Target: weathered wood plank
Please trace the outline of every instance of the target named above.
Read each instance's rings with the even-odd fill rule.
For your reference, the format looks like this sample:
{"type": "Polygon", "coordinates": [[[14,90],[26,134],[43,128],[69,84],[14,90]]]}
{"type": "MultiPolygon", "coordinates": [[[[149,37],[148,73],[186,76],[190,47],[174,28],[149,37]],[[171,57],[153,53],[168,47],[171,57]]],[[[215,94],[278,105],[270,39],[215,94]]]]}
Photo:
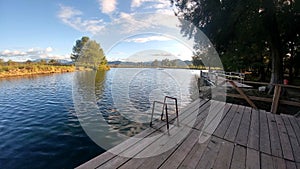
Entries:
{"type": "Polygon", "coordinates": [[[204,123],[202,127],[199,127],[198,123],[196,127],[197,129],[198,127],[201,131],[201,137],[199,137],[199,139],[200,143],[206,141],[213,133],[219,124],[219,123],[221,120],[223,111],[225,104],[224,102],[220,102],[219,101],[212,103],[212,104],[206,117],[204,123]]]}
{"type": "Polygon", "coordinates": [[[130,158],[119,156],[115,156],[114,158],[109,160],[109,161],[98,167],[96,168],[98,169],[102,169],[115,168],[119,167],[119,166],[129,160],[130,158]]]}
{"type": "Polygon", "coordinates": [[[193,147],[189,153],[184,159],[182,163],[180,164],[179,168],[190,169],[195,169],[198,163],[202,157],[204,153],[207,148],[208,144],[210,143],[210,139],[205,142],[200,144],[201,143],[196,143],[193,147]]]}
{"type": "Polygon", "coordinates": [[[173,168],[178,168],[179,166],[187,155],[191,150],[194,145],[198,142],[198,136],[199,138],[200,131],[196,130],[193,130],[190,136],[181,144],[179,148],[175,150],[171,156],[166,160],[160,168],[164,169],[173,168]]]}
{"type": "Polygon", "coordinates": [[[263,153],[261,153],[261,169],[274,169],[273,165],[273,161],[271,156],[263,153]]]}
{"type": "Polygon", "coordinates": [[[239,145],[235,145],[234,150],[233,156],[232,158],[231,167],[229,168],[234,169],[241,169],[246,167],[246,148],[243,147],[239,145]]]}
{"type": "Polygon", "coordinates": [[[215,162],[213,166],[214,169],[229,169],[231,161],[234,148],[234,144],[230,142],[223,140],[222,144],[221,142],[221,147],[215,162]]]}
{"type": "Polygon", "coordinates": [[[299,144],[300,144],[300,128],[298,124],[297,123],[296,119],[294,117],[290,116],[288,116],[289,119],[292,126],[294,130],[299,144]]]}
{"type": "Polygon", "coordinates": [[[300,162],[300,146],[297,139],[295,132],[291,124],[289,119],[287,118],[289,117],[283,116],[282,117],[282,118],[284,122],[285,126],[287,130],[287,133],[291,144],[293,155],[294,153],[294,159],[296,162],[300,162]]]}
{"type": "Polygon", "coordinates": [[[256,150],[259,150],[259,139],[260,141],[259,136],[260,135],[259,132],[260,125],[259,118],[259,114],[260,112],[254,109],[252,109],[251,118],[250,130],[249,133],[248,144],[247,146],[256,150]]]}
{"type": "Polygon", "coordinates": [[[271,112],[273,113],[277,113],[278,106],[278,102],[280,97],[281,90],[281,86],[275,85],[274,93],[271,107],[271,112]]]}
{"type": "Polygon", "coordinates": [[[287,135],[287,131],[281,116],[280,115],[276,115],[275,118],[277,124],[280,140],[282,149],[282,153],[284,158],[289,160],[294,161],[294,158],[292,149],[288,134],[287,135]]]}
{"type": "Polygon", "coordinates": [[[243,91],[243,90],[240,89],[234,82],[234,81],[229,80],[229,83],[238,91],[240,95],[242,95],[245,100],[247,101],[249,105],[256,109],[258,108],[256,106],[252,101],[243,91]]]}
{"type": "Polygon", "coordinates": [[[224,138],[224,136],[228,128],[229,127],[232,120],[238,107],[237,105],[232,105],[229,111],[219,125],[213,135],[218,136],[216,137],[224,138]]]}
{"type": "Polygon", "coordinates": [[[242,118],[245,106],[239,106],[238,110],[235,113],[235,115],[224,137],[227,140],[234,142],[236,137],[239,126],[240,125],[241,119],[242,118]]]}
{"type": "Polygon", "coordinates": [[[280,140],[278,132],[277,125],[275,119],[274,114],[267,113],[268,124],[269,128],[270,136],[271,153],[273,156],[282,157],[282,152],[281,147],[280,140]]]}
{"type": "Polygon", "coordinates": [[[257,151],[253,149],[247,148],[246,164],[246,168],[249,169],[259,169],[260,167],[260,156],[259,151],[257,151]]]}
{"type": "Polygon", "coordinates": [[[273,163],[273,165],[274,169],[289,169],[287,168],[286,167],[285,160],[281,158],[277,157],[272,156],[274,157],[272,157],[273,163]]]}
{"type": "MultiPolygon", "coordinates": [[[[129,139],[116,146],[107,152],[104,153],[77,167],[80,168],[95,168],[102,165],[103,164],[111,159],[112,159],[117,155],[123,152],[131,147],[137,143],[136,140],[129,139]],[[110,153],[113,152],[115,153],[110,153]]],[[[179,114],[180,117],[190,114],[185,112],[192,112],[196,110],[207,102],[206,100],[198,99],[197,99],[189,106],[188,106],[180,111],[179,114]]],[[[144,131],[136,136],[136,137],[140,138],[144,138],[158,131],[151,128],[149,128],[144,131]]],[[[156,129],[158,129],[162,128],[165,124],[163,123],[159,123],[154,125],[156,129]]]]}
{"type": "MultiPolygon", "coordinates": [[[[162,164],[164,159],[165,160],[170,157],[169,156],[176,148],[176,147],[180,146],[179,148],[184,148],[187,146],[182,146],[181,147],[181,143],[185,144],[186,140],[190,139],[191,135],[189,134],[185,140],[185,138],[180,139],[180,132],[184,132],[185,133],[191,130],[181,124],[181,127],[183,127],[183,130],[187,130],[186,132],[182,131],[177,132],[179,133],[174,133],[169,136],[171,138],[166,138],[162,137],[147,146],[146,146],[136,155],[139,156],[146,156],[154,152],[158,152],[164,149],[166,150],[169,149],[164,147],[171,147],[170,143],[172,142],[176,142],[176,146],[170,150],[167,151],[161,155],[156,156],[145,159],[146,158],[140,159],[136,158],[131,160],[125,164],[120,167],[123,168],[136,168],[153,167],[153,164],[150,163],[151,161],[156,163],[160,160],[162,164]],[[137,162],[134,161],[139,161],[137,162]]],[[[209,111],[208,110],[210,103],[205,103],[207,104],[199,108],[196,112],[198,114],[197,120],[199,124],[203,124],[203,122],[202,122],[206,115],[205,111],[209,111]],[[198,113],[198,111],[203,112],[199,114],[198,113]]],[[[181,123],[188,124],[194,119],[189,116],[188,116],[184,118],[181,118],[181,123]]],[[[191,136],[198,137],[200,132],[201,131],[195,130],[194,129],[195,133],[191,136]]],[[[194,138],[190,141],[198,141],[196,140],[198,139],[194,138]]],[[[172,133],[173,129],[172,127],[169,132],[172,133]]]]}
{"type": "Polygon", "coordinates": [[[215,161],[221,145],[222,140],[216,137],[212,136],[210,141],[202,157],[198,163],[196,167],[198,169],[204,169],[211,168],[214,164],[215,161]]]}
{"type": "Polygon", "coordinates": [[[261,111],[260,109],[260,138],[259,136],[260,144],[260,151],[265,152],[263,153],[271,154],[270,144],[269,131],[268,123],[267,118],[265,111],[261,111]]]}
{"type": "Polygon", "coordinates": [[[106,152],[96,157],[81,165],[75,168],[78,169],[87,169],[85,168],[93,169],[98,167],[111,159],[115,157],[115,154],[108,152],[106,152]]]}
{"type": "Polygon", "coordinates": [[[287,160],[285,161],[286,163],[286,168],[289,169],[297,169],[295,162],[292,162],[287,160]]]}
{"type": "Polygon", "coordinates": [[[246,107],[244,112],[243,115],[240,126],[239,127],[238,132],[236,138],[236,143],[241,144],[239,145],[247,146],[249,132],[250,124],[251,113],[251,109],[250,107],[246,107]]]}

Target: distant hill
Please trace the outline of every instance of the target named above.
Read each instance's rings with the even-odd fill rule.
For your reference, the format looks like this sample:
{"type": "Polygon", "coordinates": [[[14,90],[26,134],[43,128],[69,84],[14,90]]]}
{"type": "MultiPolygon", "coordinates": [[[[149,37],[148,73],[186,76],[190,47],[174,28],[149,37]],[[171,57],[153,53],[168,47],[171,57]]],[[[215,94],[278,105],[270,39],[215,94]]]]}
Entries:
{"type": "Polygon", "coordinates": [[[140,62],[118,61],[110,61],[109,60],[108,65],[113,67],[115,66],[130,67],[185,67],[191,65],[192,65],[192,61],[187,60],[183,61],[179,59],[175,59],[177,60],[158,60],[154,61],[140,62]]]}

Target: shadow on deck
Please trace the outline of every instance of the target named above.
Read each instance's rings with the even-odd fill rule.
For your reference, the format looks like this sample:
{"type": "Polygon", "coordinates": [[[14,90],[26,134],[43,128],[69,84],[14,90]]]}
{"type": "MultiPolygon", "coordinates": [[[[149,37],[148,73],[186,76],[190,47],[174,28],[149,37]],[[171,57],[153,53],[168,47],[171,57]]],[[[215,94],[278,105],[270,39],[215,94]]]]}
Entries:
{"type": "Polygon", "coordinates": [[[157,122],[153,128],[149,128],[135,137],[129,139],[113,148],[78,167],[79,168],[126,168],[130,169],[137,168],[221,168],[223,169],[230,168],[243,169],[241,168],[266,169],[275,169],[279,168],[294,169],[300,169],[300,120],[291,116],[283,115],[275,115],[262,110],[256,110],[249,107],[227,103],[223,103],[215,101],[207,101],[198,99],[180,112],[179,117],[180,122],[179,126],[175,125],[171,125],[169,135],[164,122],[157,122]],[[214,125],[210,125],[214,120],[218,121],[214,125]]]}

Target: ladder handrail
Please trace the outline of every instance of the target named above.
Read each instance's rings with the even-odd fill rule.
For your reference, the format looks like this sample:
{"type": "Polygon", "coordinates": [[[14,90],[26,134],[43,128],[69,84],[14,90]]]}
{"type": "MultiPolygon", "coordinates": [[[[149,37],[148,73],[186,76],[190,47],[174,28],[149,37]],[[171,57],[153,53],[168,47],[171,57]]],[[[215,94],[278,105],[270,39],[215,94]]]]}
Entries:
{"type": "Polygon", "coordinates": [[[179,120],[178,113],[178,109],[177,98],[168,96],[165,96],[164,101],[165,104],[167,99],[171,99],[175,101],[176,111],[177,124],[179,127],[179,120]]]}
{"type": "Polygon", "coordinates": [[[167,104],[163,102],[157,101],[153,101],[152,114],[151,116],[150,127],[152,127],[153,116],[154,112],[155,104],[156,103],[162,104],[163,106],[161,117],[161,121],[163,117],[164,108],[166,112],[167,127],[168,131],[169,129],[168,114],[167,108],[167,104]]]}
{"type": "Polygon", "coordinates": [[[165,110],[166,114],[167,128],[167,129],[169,133],[169,127],[168,112],[168,104],[166,103],[167,99],[171,99],[175,101],[176,111],[177,125],[179,126],[178,108],[177,99],[178,98],[167,96],[165,96],[164,101],[164,102],[157,101],[153,101],[152,113],[151,116],[150,127],[152,127],[152,123],[153,119],[154,111],[156,103],[162,104],[163,105],[161,117],[161,120],[163,120],[163,116],[165,110]]]}

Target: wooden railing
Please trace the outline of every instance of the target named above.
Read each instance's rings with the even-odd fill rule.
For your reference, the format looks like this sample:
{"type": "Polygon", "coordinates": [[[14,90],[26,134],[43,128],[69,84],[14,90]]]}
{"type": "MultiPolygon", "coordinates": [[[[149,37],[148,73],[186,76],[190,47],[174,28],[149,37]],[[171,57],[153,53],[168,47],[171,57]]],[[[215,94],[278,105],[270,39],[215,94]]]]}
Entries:
{"type": "MultiPolygon", "coordinates": [[[[271,107],[270,112],[274,113],[278,113],[278,109],[279,105],[288,105],[293,106],[300,107],[300,102],[281,99],[281,95],[283,87],[284,88],[289,88],[300,89],[300,86],[289,85],[281,84],[273,84],[261,82],[245,81],[244,80],[243,75],[239,76],[225,75],[228,73],[211,73],[205,72],[204,75],[205,76],[201,75],[199,76],[206,78],[211,78],[213,79],[211,83],[212,83],[214,87],[222,86],[223,85],[228,82],[239,94],[227,93],[226,94],[227,98],[228,97],[243,99],[252,107],[256,109],[257,109],[257,107],[254,103],[253,101],[260,101],[272,103],[271,107]],[[236,82],[237,82],[245,84],[251,84],[269,86],[274,86],[274,90],[272,98],[253,96],[248,96],[241,88],[236,85],[236,82]],[[223,79],[222,80],[217,77],[223,77],[223,79]],[[228,77],[232,77],[230,78],[228,80],[228,77]],[[222,81],[219,83],[220,79],[222,81]],[[214,78],[211,77],[214,76],[214,78]],[[236,79],[236,81],[235,80],[232,79],[236,79]]],[[[222,95],[221,93],[217,93],[216,95],[222,95]]]]}

